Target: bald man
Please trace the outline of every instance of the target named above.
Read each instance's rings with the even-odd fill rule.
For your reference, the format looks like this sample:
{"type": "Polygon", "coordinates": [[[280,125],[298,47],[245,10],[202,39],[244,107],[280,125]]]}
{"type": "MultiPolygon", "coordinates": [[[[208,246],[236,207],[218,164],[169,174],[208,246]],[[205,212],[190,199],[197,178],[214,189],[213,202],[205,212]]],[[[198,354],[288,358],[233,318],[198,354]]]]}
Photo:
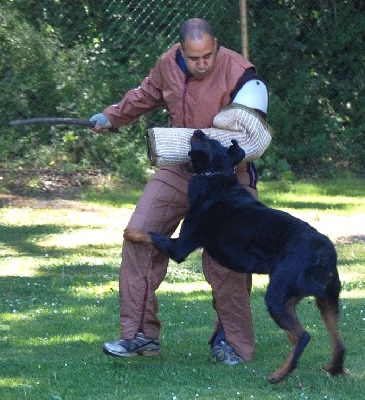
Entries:
{"type": "MultiPolygon", "coordinates": [[[[199,129],[210,128],[217,113],[229,104],[244,84],[257,77],[255,67],[238,53],[218,45],[210,24],[203,19],[196,18],[185,21],[180,27],[180,40],[161,56],[138,88],[128,91],[119,103],[109,106],[102,112],[90,118],[97,123],[94,130],[100,134],[111,128],[118,128],[131,123],[143,115],[159,108],[167,108],[172,126],[199,129]]],[[[154,248],[128,240],[128,230],[147,232],[152,231],[172,235],[186,214],[189,207],[187,192],[191,175],[186,164],[175,166],[168,166],[158,169],[147,184],[125,231],[120,272],[120,309],[121,335],[119,340],[104,343],[103,350],[105,354],[117,357],[146,356],[157,356],[161,354],[160,339],[161,323],[157,315],[159,306],[156,291],[166,274],[169,260],[154,248]]],[[[223,267],[203,251],[202,267],[206,279],[212,287],[213,306],[217,314],[217,320],[210,342],[213,359],[228,365],[234,365],[251,360],[254,354],[255,346],[250,303],[251,276],[234,272],[223,267]]],[[[257,198],[256,172],[252,163],[242,162],[235,170],[240,183],[257,198]]]]}

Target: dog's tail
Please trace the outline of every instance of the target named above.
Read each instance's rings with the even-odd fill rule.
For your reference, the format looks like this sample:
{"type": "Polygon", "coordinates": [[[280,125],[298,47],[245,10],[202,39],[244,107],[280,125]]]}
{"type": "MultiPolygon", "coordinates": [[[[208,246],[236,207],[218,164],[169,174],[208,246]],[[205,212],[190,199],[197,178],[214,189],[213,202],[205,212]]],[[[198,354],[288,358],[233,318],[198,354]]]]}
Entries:
{"type": "Polygon", "coordinates": [[[337,262],[337,257],[334,247],[322,246],[316,250],[316,257],[313,263],[307,268],[298,276],[297,283],[300,291],[303,296],[314,296],[319,298],[323,298],[328,294],[328,290],[335,289],[337,292],[337,284],[339,281],[338,274],[336,266],[337,262]],[[335,284],[336,289],[333,286],[335,284]]]}

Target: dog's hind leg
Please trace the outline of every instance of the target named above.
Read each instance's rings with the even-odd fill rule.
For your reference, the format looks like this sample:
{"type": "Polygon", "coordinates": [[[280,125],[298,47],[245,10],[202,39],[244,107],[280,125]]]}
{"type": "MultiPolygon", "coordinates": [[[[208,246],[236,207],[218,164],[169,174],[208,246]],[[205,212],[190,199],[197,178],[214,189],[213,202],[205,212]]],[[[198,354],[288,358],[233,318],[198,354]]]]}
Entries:
{"type": "Polygon", "coordinates": [[[268,377],[268,382],[275,384],[279,383],[289,376],[292,371],[297,367],[298,360],[302,353],[303,353],[304,349],[310,340],[310,336],[307,331],[303,331],[302,335],[299,339],[293,335],[291,331],[285,331],[292,346],[289,354],[287,358],[283,364],[274,372],[268,377]]]}
{"type": "Polygon", "coordinates": [[[280,307],[280,301],[272,303],[270,300],[270,296],[267,296],[267,303],[269,312],[273,319],[281,328],[285,330],[292,347],[290,352],[285,362],[273,373],[268,377],[269,383],[278,383],[285,379],[296,367],[300,357],[310,340],[310,335],[304,329],[297,316],[295,309],[297,304],[303,297],[298,297],[292,298],[280,307]]]}
{"type": "Polygon", "coordinates": [[[344,365],[345,348],[339,334],[338,329],[338,296],[335,297],[327,296],[323,299],[316,298],[316,302],[321,314],[330,337],[332,349],[332,358],[331,362],[327,365],[322,368],[333,376],[346,373],[343,365],[344,365]]]}

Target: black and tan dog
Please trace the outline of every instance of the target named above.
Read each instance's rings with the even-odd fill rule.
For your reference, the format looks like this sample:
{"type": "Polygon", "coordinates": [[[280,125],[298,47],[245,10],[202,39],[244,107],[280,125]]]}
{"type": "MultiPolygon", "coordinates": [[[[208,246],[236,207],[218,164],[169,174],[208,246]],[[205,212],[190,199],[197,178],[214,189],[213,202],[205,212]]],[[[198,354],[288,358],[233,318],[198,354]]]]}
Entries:
{"type": "Polygon", "coordinates": [[[345,349],[338,332],[339,296],[341,286],[336,265],[337,261],[336,251],[330,240],[306,223],[284,212],[267,207],[253,198],[237,181],[234,168],[246,155],[234,139],[228,150],[217,141],[209,138],[201,131],[197,129],[192,136],[190,156],[194,173],[189,186],[190,209],[182,225],[179,237],[172,239],[159,233],[144,234],[132,231],[125,231],[125,239],[137,242],[150,243],[177,262],[182,262],[191,252],[200,247],[204,248],[222,265],[237,272],[267,274],[270,278],[265,298],[268,311],[278,326],[285,330],[292,347],[287,359],[268,379],[272,383],[279,383],[294,370],[303,351],[310,340],[310,335],[303,327],[296,314],[296,307],[300,300],[307,296],[314,296],[330,337],[332,348],[332,361],[323,369],[333,376],[345,373],[343,368],[345,349]]]}

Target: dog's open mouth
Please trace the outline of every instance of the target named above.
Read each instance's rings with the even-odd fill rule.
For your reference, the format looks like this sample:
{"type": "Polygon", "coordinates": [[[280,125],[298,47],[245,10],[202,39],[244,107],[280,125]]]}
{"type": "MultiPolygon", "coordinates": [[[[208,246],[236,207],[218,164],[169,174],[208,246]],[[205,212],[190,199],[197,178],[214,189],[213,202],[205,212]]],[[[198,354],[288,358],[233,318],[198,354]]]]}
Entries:
{"type": "Polygon", "coordinates": [[[204,140],[208,140],[208,138],[204,133],[202,130],[198,129],[194,131],[191,140],[193,141],[204,140]]]}
{"type": "Polygon", "coordinates": [[[195,130],[193,133],[193,134],[190,141],[191,145],[191,150],[203,150],[206,146],[203,145],[206,144],[207,144],[209,140],[209,138],[205,135],[203,131],[199,130],[195,130]]]}

